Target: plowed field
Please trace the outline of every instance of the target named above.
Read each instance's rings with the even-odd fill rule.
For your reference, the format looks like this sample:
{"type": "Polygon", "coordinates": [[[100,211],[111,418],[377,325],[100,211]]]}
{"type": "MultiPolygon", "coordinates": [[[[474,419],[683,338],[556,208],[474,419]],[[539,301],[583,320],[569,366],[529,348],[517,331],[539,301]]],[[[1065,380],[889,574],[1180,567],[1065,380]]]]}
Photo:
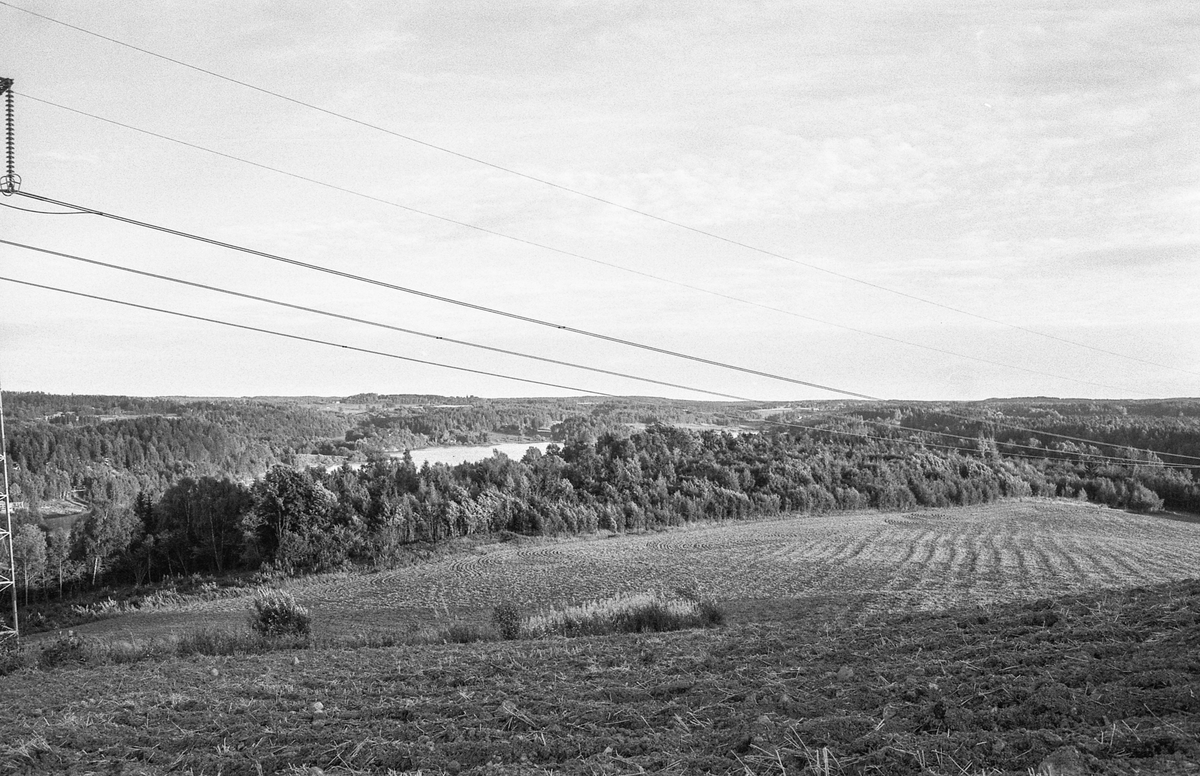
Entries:
{"type": "MultiPolygon", "coordinates": [[[[904,609],[925,610],[1188,578],[1200,567],[1200,524],[1124,512],[1072,501],[1021,500],[965,508],[899,513],[870,512],[785,518],[687,528],[661,533],[556,541],[522,541],[487,545],[435,562],[381,572],[317,577],[292,584],[296,598],[313,610],[316,630],[327,635],[400,629],[486,611],[501,601],[513,600],[531,607],[631,592],[696,586],[728,604],[735,619],[747,619],[796,604],[811,613],[815,604],[829,601],[831,624],[848,624],[876,611],[904,609]]],[[[187,611],[140,613],[89,624],[79,630],[96,635],[142,636],[204,624],[244,623],[247,600],[228,599],[197,604],[187,611]]]]}

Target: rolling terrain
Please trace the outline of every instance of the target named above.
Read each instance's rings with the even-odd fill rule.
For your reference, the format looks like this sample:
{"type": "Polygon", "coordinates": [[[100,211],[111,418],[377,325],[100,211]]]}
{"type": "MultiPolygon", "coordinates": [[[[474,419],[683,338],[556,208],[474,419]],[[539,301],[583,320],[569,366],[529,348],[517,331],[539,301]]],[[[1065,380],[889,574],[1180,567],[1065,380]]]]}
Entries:
{"type": "MultiPolygon", "coordinates": [[[[1193,579],[1200,556],[1200,522],[1126,513],[1077,501],[1025,499],[966,508],[790,517],[641,534],[556,541],[526,539],[462,547],[439,560],[382,572],[313,576],[287,585],[314,613],[314,646],[255,654],[148,658],[130,663],[65,662],[0,677],[0,772],[87,774],[540,774],[1039,774],[1195,774],[1200,753],[1200,581],[1193,579]],[[724,602],[731,620],[717,630],[375,648],[351,645],[355,633],[410,631],[449,618],[480,619],[500,601],[517,600],[528,610],[550,603],[673,586],[700,588],[724,602]]],[[[80,630],[89,638],[136,641],[207,626],[239,627],[246,621],[246,599],[223,599],[93,622],[80,630]]]]}
{"type": "MultiPolygon", "coordinates": [[[[1072,500],[1024,499],[967,507],[890,513],[871,511],[712,524],[658,532],[560,540],[530,539],[465,547],[440,560],[377,572],[317,575],[287,582],[297,599],[312,610],[317,634],[404,631],[448,619],[484,617],[501,601],[514,601],[528,608],[649,590],[698,589],[724,603],[739,620],[771,616],[772,611],[836,600],[834,624],[847,626],[877,611],[926,610],[1175,580],[1195,575],[1200,565],[1200,524],[1126,512],[1072,500]]],[[[249,596],[188,604],[183,611],[140,612],[81,626],[81,634],[149,636],[206,625],[242,625],[248,603],[249,596]]]]}

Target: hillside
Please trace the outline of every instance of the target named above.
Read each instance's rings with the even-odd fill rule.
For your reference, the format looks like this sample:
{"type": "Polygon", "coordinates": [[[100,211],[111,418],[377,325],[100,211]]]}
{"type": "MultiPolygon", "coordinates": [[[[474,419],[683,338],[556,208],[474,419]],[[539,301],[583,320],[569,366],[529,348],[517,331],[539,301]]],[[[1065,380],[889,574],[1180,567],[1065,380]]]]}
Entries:
{"type": "Polygon", "coordinates": [[[1195,581],[928,613],[874,614],[854,628],[832,626],[819,610],[798,608],[781,621],[733,625],[714,631],[557,640],[348,650],[335,648],[21,672],[0,679],[1,770],[8,773],[93,773],[352,774],[612,774],[639,773],[817,774],[1025,774],[1041,765],[1040,774],[1195,774],[1200,751],[1200,582],[1195,581]],[[1073,761],[1084,770],[1061,770],[1073,761]]]}
{"type": "MultiPolygon", "coordinates": [[[[402,633],[455,618],[483,621],[500,602],[511,601],[527,608],[654,590],[696,589],[723,602],[735,619],[748,620],[829,606],[822,616],[831,627],[850,628],[867,616],[887,611],[930,611],[955,606],[1004,602],[1025,596],[1061,595],[1100,587],[1116,588],[1178,580],[1200,569],[1200,525],[1121,511],[1071,500],[1026,499],[971,506],[896,513],[867,511],[822,515],[790,514],[762,520],[702,524],[673,530],[550,540],[534,537],[502,541],[472,540],[443,544],[444,556],[393,568],[315,575],[281,582],[317,616],[313,627],[319,637],[333,638],[350,633],[402,633]]],[[[239,597],[192,601],[178,608],[160,607],[74,627],[83,635],[122,639],[133,633],[143,638],[204,627],[241,628],[254,589],[244,586],[239,597]]]]}
{"type": "Polygon", "coordinates": [[[365,395],[340,399],[200,400],[14,394],[6,411],[12,419],[8,449],[19,505],[14,545],[26,622],[48,629],[74,622],[64,598],[93,595],[110,585],[170,584],[173,578],[273,570],[291,575],[367,566],[381,570],[403,564],[414,548],[470,537],[588,535],[600,531],[623,534],[717,521],[741,522],[794,513],[821,515],[866,509],[917,510],[984,504],[1016,497],[1065,497],[1138,512],[1200,513],[1198,401],[1097,402],[1039,399],[971,403],[839,402],[763,405],[650,399],[494,399],[365,395]],[[545,437],[561,440],[514,460],[501,455],[453,466],[421,466],[386,454],[395,445],[545,437]],[[79,510],[54,520],[38,504],[79,510]]]}

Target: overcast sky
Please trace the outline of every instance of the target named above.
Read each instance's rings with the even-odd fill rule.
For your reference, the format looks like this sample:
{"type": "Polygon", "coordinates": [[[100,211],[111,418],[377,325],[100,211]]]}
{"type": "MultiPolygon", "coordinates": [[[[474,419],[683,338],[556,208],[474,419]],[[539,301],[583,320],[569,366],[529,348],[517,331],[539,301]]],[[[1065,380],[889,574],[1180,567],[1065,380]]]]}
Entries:
{"type": "MultiPolygon", "coordinates": [[[[1193,2],[915,3],[478,2],[96,3],[18,0],[0,5],[0,75],[16,79],[16,165],[23,191],[517,314],[855,393],[888,398],[957,399],[1031,395],[1138,398],[1200,395],[1200,155],[1200,7],[1193,2]],[[251,90],[17,10],[13,5],[441,147],[666,219],[647,217],[251,90]],[[330,189],[36,102],[44,100],[366,195],[330,189]],[[472,230],[413,210],[491,230],[472,230]]],[[[149,395],[343,395],[363,391],[498,396],[565,394],[569,391],[424,366],[0,282],[0,377],[6,390],[149,395]]],[[[0,238],[419,331],[738,396],[766,399],[836,398],[838,394],[665,356],[408,295],[85,215],[41,215],[0,207],[0,238]]],[[[130,275],[0,244],[1,276],[389,353],[606,393],[705,398],[700,394],[516,358],[130,275]]],[[[15,195],[0,204],[62,210],[15,195]]]]}

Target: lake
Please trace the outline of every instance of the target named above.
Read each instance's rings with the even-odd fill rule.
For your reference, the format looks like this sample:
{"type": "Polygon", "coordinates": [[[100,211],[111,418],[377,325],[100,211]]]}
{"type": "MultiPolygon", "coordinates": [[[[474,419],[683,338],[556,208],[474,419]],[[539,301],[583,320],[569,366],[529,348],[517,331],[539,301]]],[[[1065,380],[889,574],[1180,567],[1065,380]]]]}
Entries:
{"type": "MultiPolygon", "coordinates": [[[[461,446],[439,447],[412,450],[411,455],[415,465],[419,468],[427,461],[431,464],[443,463],[453,466],[461,463],[478,461],[492,456],[494,451],[499,451],[514,460],[520,460],[529,448],[534,447],[544,452],[552,442],[524,442],[520,443],[509,443],[475,446],[461,446]]],[[[403,452],[390,454],[392,458],[403,458],[403,452]]]]}

